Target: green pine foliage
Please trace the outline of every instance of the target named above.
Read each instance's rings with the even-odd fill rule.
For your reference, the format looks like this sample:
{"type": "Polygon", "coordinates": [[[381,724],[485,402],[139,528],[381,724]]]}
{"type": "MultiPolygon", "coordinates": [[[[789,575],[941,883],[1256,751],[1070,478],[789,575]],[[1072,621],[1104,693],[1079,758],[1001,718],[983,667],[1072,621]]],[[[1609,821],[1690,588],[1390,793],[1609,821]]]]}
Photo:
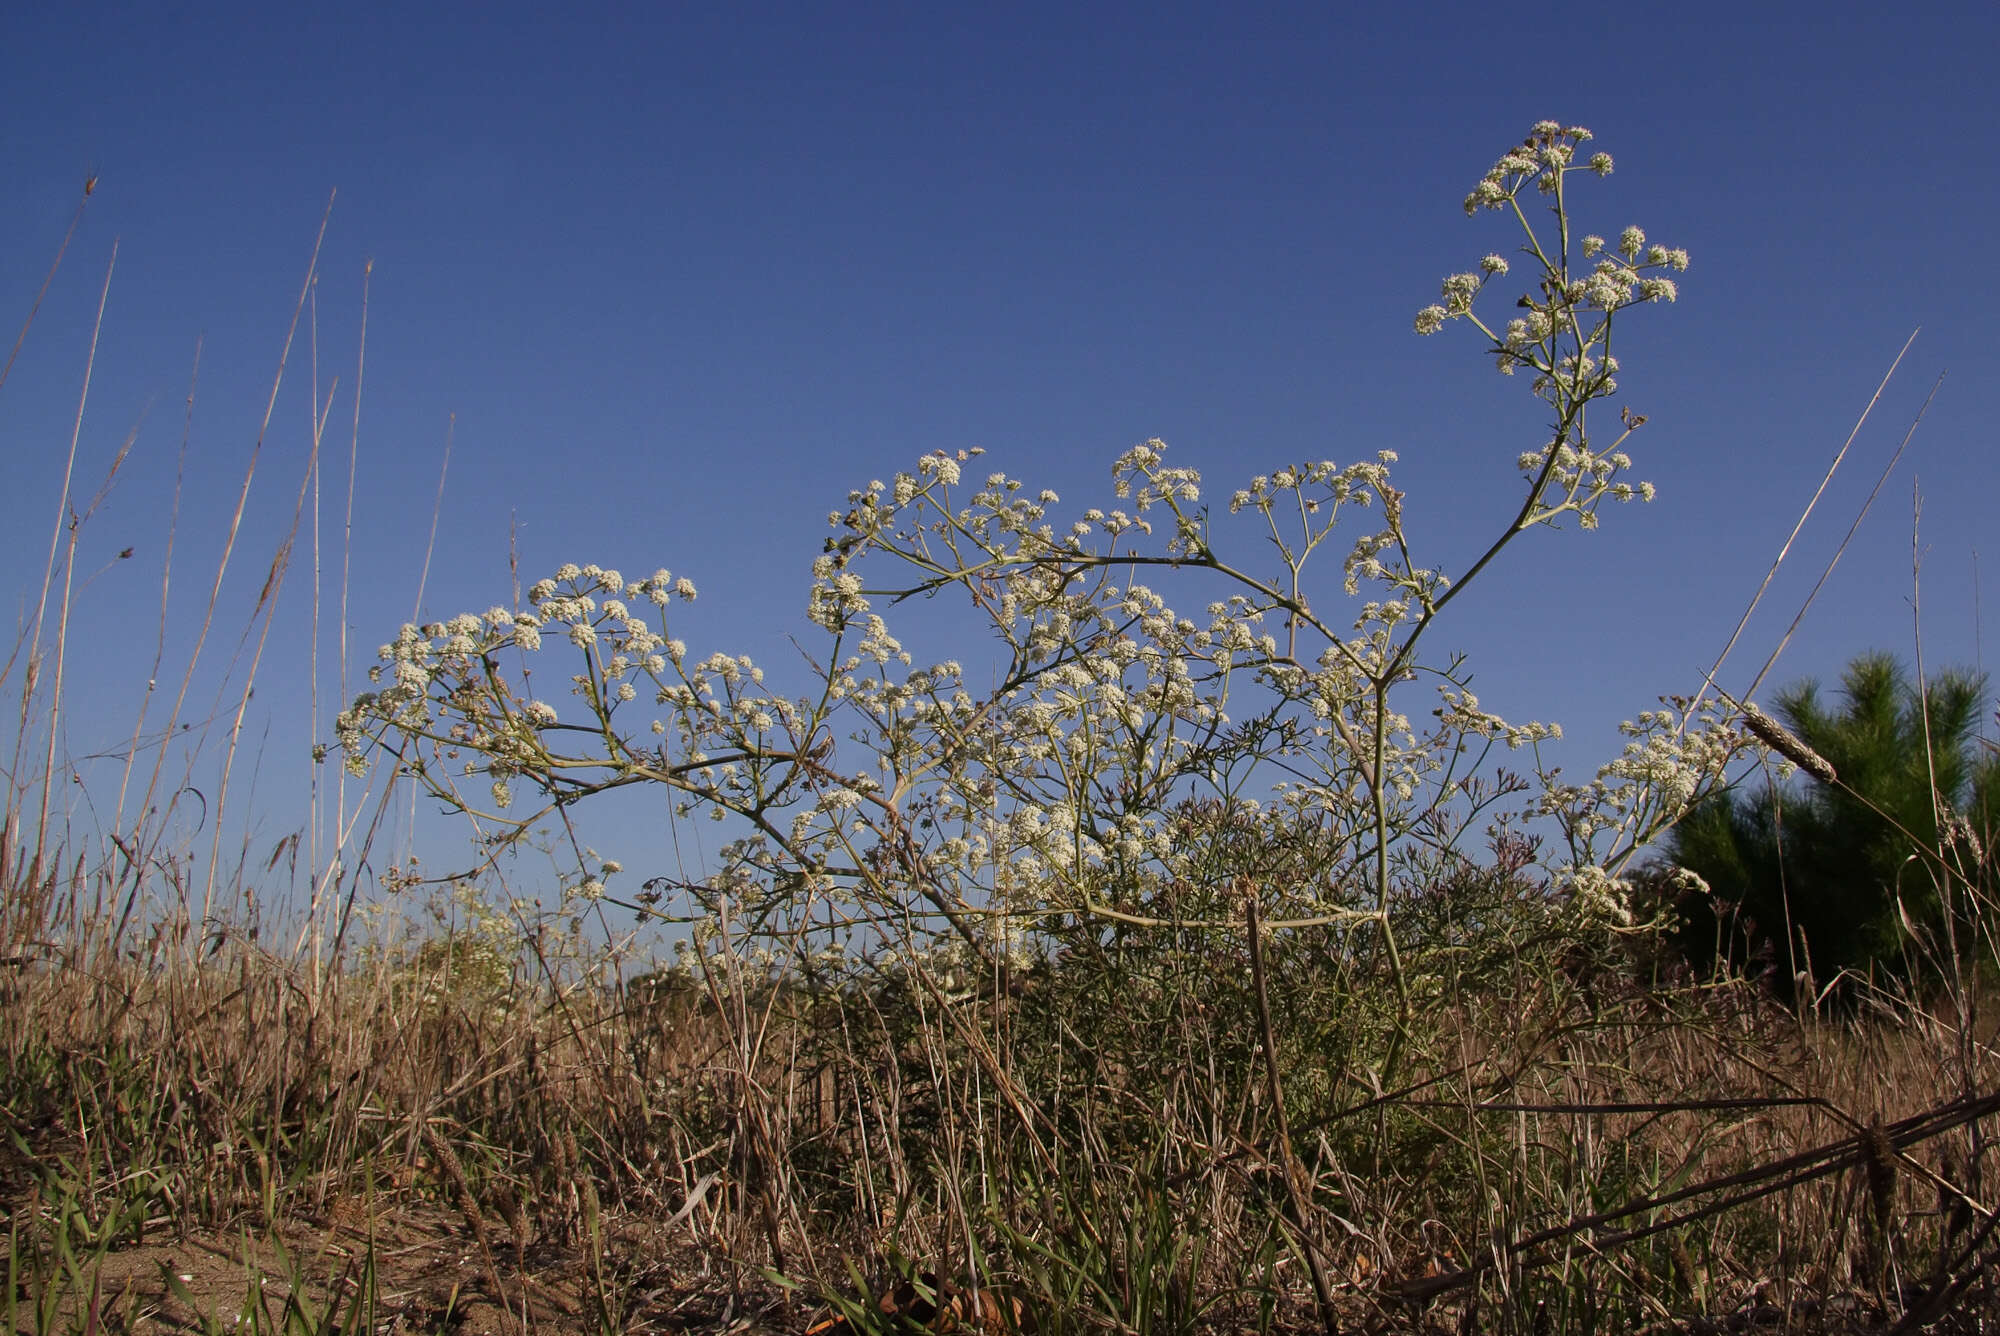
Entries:
{"type": "MultiPolygon", "coordinates": [[[[1790,977],[1806,969],[1823,985],[1843,969],[1877,977],[1908,977],[1912,961],[1935,954],[1948,906],[1994,885],[1993,833],[2000,813],[2000,753],[1977,736],[1987,685],[1983,674],[1954,670],[1929,679],[1922,691],[1892,654],[1871,651],[1855,657],[1843,674],[1839,701],[1829,701],[1812,679],[1778,692],[1775,708],[1788,727],[1836,771],[1831,785],[1802,771],[1789,781],[1733,786],[1697,806],[1667,841],[1671,861],[1703,877],[1714,894],[1687,914],[1682,944],[1697,965],[1713,964],[1717,953],[1762,962],[1790,977]]],[[[1961,951],[1971,946],[1971,934],[1960,934],[1961,951]]]]}

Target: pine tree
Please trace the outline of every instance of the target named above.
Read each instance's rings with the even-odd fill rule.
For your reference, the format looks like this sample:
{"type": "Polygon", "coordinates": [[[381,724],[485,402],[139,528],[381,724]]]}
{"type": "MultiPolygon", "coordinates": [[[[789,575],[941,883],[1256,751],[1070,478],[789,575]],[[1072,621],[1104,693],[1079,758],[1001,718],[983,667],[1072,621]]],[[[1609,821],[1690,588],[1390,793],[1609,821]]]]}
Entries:
{"type": "Polygon", "coordinates": [[[1936,863],[1921,856],[1914,842],[1935,853],[1940,847],[1940,816],[1968,824],[1981,842],[1975,855],[1986,890],[1994,886],[1993,832],[2000,814],[2000,755],[1976,736],[1987,684],[1983,675],[1953,670],[1931,679],[1921,694],[1894,656],[1872,651],[1856,657],[1844,672],[1839,706],[1829,705],[1812,679],[1791,686],[1775,696],[1776,712],[1804,743],[1834,767],[1835,784],[1801,772],[1792,781],[1724,791],[1699,807],[1672,832],[1666,849],[1672,862],[1702,876],[1713,890],[1706,910],[1692,906],[1681,944],[1696,964],[1711,964],[1717,947],[1740,958],[1762,954],[1786,977],[1806,968],[1823,984],[1844,968],[1878,977],[1906,975],[1908,935],[1900,920],[1934,930],[1943,924],[1936,863]]]}

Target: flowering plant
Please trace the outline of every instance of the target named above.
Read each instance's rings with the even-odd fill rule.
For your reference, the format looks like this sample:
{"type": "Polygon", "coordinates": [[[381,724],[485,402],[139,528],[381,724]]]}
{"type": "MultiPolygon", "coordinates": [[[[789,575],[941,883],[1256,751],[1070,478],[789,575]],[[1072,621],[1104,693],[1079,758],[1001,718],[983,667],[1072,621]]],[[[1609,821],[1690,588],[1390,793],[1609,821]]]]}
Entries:
{"type": "MultiPolygon", "coordinates": [[[[1651,500],[1625,448],[1646,419],[1623,409],[1609,431],[1597,425],[1617,387],[1611,333],[1629,307],[1673,301],[1688,258],[1627,227],[1616,244],[1571,233],[1572,178],[1611,172],[1608,154],[1578,160],[1588,131],[1544,121],[1496,163],[1466,200],[1467,212],[1511,211],[1531,280],[1505,323],[1481,316],[1477,301],[1514,268],[1499,254],[1443,281],[1442,300],[1418,313],[1420,334],[1463,320],[1480,332],[1502,373],[1525,372],[1554,419],[1548,435],[1518,455],[1519,498],[1476,560],[1454,577],[1416,557],[1386,451],[1355,462],[1307,461],[1252,478],[1213,513],[1194,470],[1173,465],[1157,439],[1130,448],[1114,464],[1107,504],[1059,515],[1059,497],[973,465],[978,451],[930,453],[911,471],[851,492],[814,567],[807,615],[827,636],[810,692],[783,695],[747,657],[692,654],[674,634],[673,607],[696,596],[689,580],[570,565],[531,588],[525,605],[403,630],[382,652],[381,691],[359,698],[338,725],[352,765],[381,743],[419,785],[512,841],[588,796],[639,784],[667,791],[677,814],[732,821],[735,837],[695,896],[697,957],[724,931],[761,935],[821,967],[859,937],[991,963],[1116,931],[1240,925],[1243,893],[1258,894],[1269,929],[1342,924],[1382,962],[1407,1015],[1411,983],[1391,911],[1430,872],[1468,862],[1467,832],[1519,840],[1517,823],[1551,819],[1562,840],[1544,866],[1567,906],[1615,929],[1627,922],[1619,875],[1636,853],[1715,784],[1745,741],[1727,716],[1677,700],[1630,723],[1627,751],[1581,787],[1486,771],[1491,756],[1560,736],[1555,723],[1513,723],[1483,708],[1457,662],[1425,663],[1418,650],[1439,617],[1520,536],[1570,516],[1595,529],[1604,501],[1651,500]],[[958,660],[914,663],[885,614],[906,599],[947,594],[968,601],[991,629],[997,657],[975,677],[958,660]],[[511,666],[535,653],[566,655],[574,668],[568,702],[527,699],[511,666]],[[1405,698],[1429,684],[1430,723],[1414,723],[1405,698]],[[1263,540],[1261,561],[1233,556],[1246,534],[1263,540]],[[1553,223],[1536,224],[1523,204],[1546,198],[1553,223]]],[[[601,897],[614,865],[590,862],[579,847],[573,894],[601,897]]]]}

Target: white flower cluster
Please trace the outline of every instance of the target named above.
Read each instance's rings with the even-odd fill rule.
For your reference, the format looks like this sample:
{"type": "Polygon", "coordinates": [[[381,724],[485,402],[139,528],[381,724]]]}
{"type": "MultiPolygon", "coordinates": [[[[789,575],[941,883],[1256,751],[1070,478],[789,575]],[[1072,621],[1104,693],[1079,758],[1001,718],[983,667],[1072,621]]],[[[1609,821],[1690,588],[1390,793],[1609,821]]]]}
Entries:
{"type": "Polygon", "coordinates": [[[1579,786],[1549,785],[1538,803],[1538,813],[1559,820],[1577,861],[1616,864],[1649,843],[1723,781],[1725,770],[1748,746],[1748,737],[1730,716],[1678,697],[1619,726],[1628,739],[1620,756],[1602,765],[1590,784],[1579,786]]]}
{"type": "Polygon", "coordinates": [[[1632,894],[1633,888],[1628,881],[1613,876],[1595,862],[1563,865],[1556,870],[1556,886],[1565,894],[1572,911],[1582,919],[1616,930],[1633,928],[1632,894]]]}
{"type": "Polygon", "coordinates": [[[1511,750],[1563,737],[1560,724],[1533,722],[1515,726],[1500,717],[1483,710],[1477,697],[1469,690],[1444,686],[1439,689],[1444,704],[1436,713],[1443,725],[1463,735],[1493,739],[1503,743],[1511,750]]]}
{"type": "Polygon", "coordinates": [[[1550,442],[1519,455],[1519,466],[1537,490],[1526,523],[1545,523],[1574,512],[1583,528],[1595,528],[1601,501],[1652,500],[1651,483],[1630,483],[1619,476],[1632,466],[1621,444],[1645,419],[1626,413],[1623,432],[1607,446],[1594,443],[1584,427],[1586,406],[1616,394],[1618,363],[1608,352],[1615,314],[1635,304],[1677,301],[1679,285],[1667,275],[1688,269],[1687,251],[1649,243],[1642,228],[1626,227],[1613,248],[1597,235],[1582,236],[1576,250],[1593,265],[1586,273],[1571,270],[1571,224],[1565,180],[1576,171],[1608,176],[1611,160],[1601,153],[1578,166],[1577,147],[1591,137],[1586,129],[1545,121],[1536,125],[1522,144],[1502,156],[1465,201],[1468,215],[1486,208],[1511,208],[1526,235],[1523,250],[1541,271],[1515,304],[1520,313],[1496,329],[1474,311],[1475,300],[1490,282],[1510,272],[1506,260],[1489,255],[1477,271],[1452,275],[1444,281],[1442,301],[1420,310],[1414,325],[1420,334],[1436,333],[1450,320],[1468,320],[1486,337],[1497,368],[1506,375],[1526,368],[1533,376],[1532,392],[1556,410],[1556,429],[1550,442]],[[1555,238],[1544,241],[1519,205],[1519,194],[1530,185],[1554,199],[1555,238]]]}
{"type": "Polygon", "coordinates": [[[1557,121],[1545,120],[1537,123],[1522,144],[1509,150],[1489,170],[1463,203],[1468,217],[1483,209],[1498,209],[1514,204],[1520,191],[1532,183],[1541,194],[1556,194],[1561,188],[1563,175],[1574,170],[1586,170],[1598,176],[1608,176],[1614,170],[1611,155],[1597,152],[1580,167],[1575,162],[1578,146],[1594,137],[1582,126],[1562,127],[1557,121]]]}
{"type": "Polygon", "coordinates": [[[430,747],[405,763],[434,788],[450,786],[450,769],[436,762],[462,762],[461,773],[486,775],[494,808],[505,811],[515,802],[511,778],[531,774],[543,788],[550,764],[549,733],[562,727],[554,705],[515,693],[507,676],[510,660],[541,652],[551,631],[582,655],[581,671],[571,675],[572,690],[602,722],[639,697],[642,682],[656,703],[711,701],[716,681],[733,682],[755,669],[735,661],[687,668],[685,644],[666,635],[665,609],[698,596],[693,582],[663,569],[629,582],[615,569],[567,564],[528,590],[528,607],[515,612],[501,606],[427,625],[406,624],[379,652],[380,663],[369,675],[383,689],[361,695],[336,721],[336,733],[351,769],[363,772],[372,740],[390,730],[430,747]]]}

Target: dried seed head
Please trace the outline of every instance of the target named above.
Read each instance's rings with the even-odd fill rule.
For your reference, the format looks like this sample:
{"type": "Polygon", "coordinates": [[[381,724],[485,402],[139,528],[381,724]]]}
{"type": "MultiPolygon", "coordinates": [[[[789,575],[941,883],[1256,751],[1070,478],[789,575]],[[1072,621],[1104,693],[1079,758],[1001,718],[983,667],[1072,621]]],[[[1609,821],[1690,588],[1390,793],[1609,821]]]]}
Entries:
{"type": "Polygon", "coordinates": [[[1872,1204],[1879,1224],[1885,1224],[1893,1203],[1892,1197],[1896,1176],[1896,1151],[1878,1115],[1865,1131],[1863,1138],[1872,1204]]]}
{"type": "Polygon", "coordinates": [[[1872,1212],[1871,1267],[1880,1278],[1889,1248],[1897,1172],[1896,1168],[1897,1152],[1878,1114],[1859,1137],[1872,1212]]]}
{"type": "Polygon", "coordinates": [[[1985,862],[1985,848],[1979,834],[1967,817],[1955,811],[1948,811],[1940,830],[1941,837],[1947,849],[1962,849],[1968,857],[1969,863],[1976,866],[1985,862]]]}
{"type": "Polygon", "coordinates": [[[1830,785],[1837,783],[1837,775],[1833,766],[1780,723],[1766,714],[1754,704],[1746,702],[1744,708],[1744,726],[1762,742],[1821,782],[1830,785]]]}

